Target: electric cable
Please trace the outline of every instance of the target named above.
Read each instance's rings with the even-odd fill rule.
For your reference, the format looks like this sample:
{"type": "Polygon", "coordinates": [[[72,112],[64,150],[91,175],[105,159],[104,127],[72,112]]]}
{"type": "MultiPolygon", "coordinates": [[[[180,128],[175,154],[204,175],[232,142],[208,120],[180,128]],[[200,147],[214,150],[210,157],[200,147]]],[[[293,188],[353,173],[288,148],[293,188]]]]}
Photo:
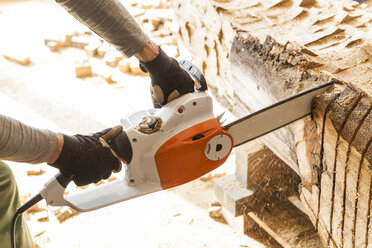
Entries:
{"type": "Polygon", "coordinates": [[[23,213],[28,209],[43,199],[41,195],[39,193],[29,200],[24,204],[17,209],[13,216],[12,222],[11,225],[11,246],[12,248],[16,248],[15,236],[15,232],[16,222],[19,215],[23,213]]]}

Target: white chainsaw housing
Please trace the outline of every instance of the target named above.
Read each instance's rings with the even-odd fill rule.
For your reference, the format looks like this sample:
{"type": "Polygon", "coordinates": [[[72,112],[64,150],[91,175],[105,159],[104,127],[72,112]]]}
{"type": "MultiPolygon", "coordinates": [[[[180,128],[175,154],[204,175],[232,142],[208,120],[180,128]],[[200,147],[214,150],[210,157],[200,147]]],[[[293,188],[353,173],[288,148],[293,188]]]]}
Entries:
{"type": "MultiPolygon", "coordinates": [[[[163,189],[159,177],[154,156],[160,147],[170,139],[182,131],[202,122],[215,118],[213,114],[213,106],[211,97],[205,92],[197,92],[184,95],[168,103],[160,109],[151,109],[144,111],[140,111],[126,116],[121,122],[130,141],[133,153],[131,162],[125,166],[125,176],[115,181],[111,182],[92,188],[80,192],[64,195],[65,188],[54,178],[49,182],[45,184],[45,188],[39,192],[50,206],[69,206],[79,211],[90,211],[133,198],[143,195],[162,190],[163,189]],[[141,132],[138,126],[141,121],[150,114],[161,120],[161,125],[159,129],[150,134],[141,132]]],[[[218,159],[218,155],[209,154],[214,159],[218,159]]]]}

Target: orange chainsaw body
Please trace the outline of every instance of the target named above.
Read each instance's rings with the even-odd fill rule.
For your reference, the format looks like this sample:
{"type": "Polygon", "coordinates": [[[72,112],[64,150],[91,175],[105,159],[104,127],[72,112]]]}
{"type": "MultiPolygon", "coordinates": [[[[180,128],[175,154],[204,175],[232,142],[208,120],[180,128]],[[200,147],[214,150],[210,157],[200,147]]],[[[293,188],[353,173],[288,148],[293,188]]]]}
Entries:
{"type": "Polygon", "coordinates": [[[214,137],[220,135],[227,135],[231,140],[233,139],[229,133],[221,129],[219,122],[215,118],[207,121],[200,123],[185,130],[176,135],[163,144],[155,154],[155,158],[157,169],[163,189],[167,189],[173,187],[189,182],[198,178],[215,169],[224,163],[231,153],[232,145],[227,155],[219,160],[213,161],[206,157],[205,150],[209,141],[214,137]]]}

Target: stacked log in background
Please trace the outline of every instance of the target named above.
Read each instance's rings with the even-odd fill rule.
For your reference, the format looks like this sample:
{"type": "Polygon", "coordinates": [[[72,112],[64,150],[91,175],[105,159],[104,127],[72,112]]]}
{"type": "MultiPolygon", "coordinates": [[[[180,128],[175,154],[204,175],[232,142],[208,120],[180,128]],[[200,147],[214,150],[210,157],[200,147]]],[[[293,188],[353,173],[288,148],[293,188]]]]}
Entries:
{"type": "Polygon", "coordinates": [[[202,69],[217,100],[238,117],[245,115],[301,91],[332,80],[338,83],[328,92],[314,99],[314,115],[259,139],[302,178],[299,188],[301,199],[308,215],[321,237],[324,246],[339,247],[366,247],[372,245],[371,194],[372,133],[371,129],[372,119],[372,1],[367,1],[362,4],[352,1],[280,0],[264,1],[223,0],[205,1],[174,1],[173,5],[180,27],[179,34],[184,44],[194,54],[194,63],[202,69]]]}

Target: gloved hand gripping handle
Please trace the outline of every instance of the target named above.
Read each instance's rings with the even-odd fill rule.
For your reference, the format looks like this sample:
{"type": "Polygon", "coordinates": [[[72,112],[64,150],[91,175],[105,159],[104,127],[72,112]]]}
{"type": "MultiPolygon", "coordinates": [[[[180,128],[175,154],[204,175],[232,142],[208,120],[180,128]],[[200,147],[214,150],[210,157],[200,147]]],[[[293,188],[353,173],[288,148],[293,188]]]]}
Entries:
{"type": "MultiPolygon", "coordinates": [[[[97,208],[98,205],[108,205],[113,203],[110,201],[111,197],[106,197],[110,194],[110,190],[106,191],[98,187],[93,191],[85,190],[84,194],[78,193],[72,193],[68,196],[64,196],[64,193],[68,185],[72,180],[72,176],[67,177],[58,172],[50,181],[45,184],[43,189],[40,191],[40,195],[46,200],[49,205],[54,206],[69,206],[80,211],[89,211],[97,208]]],[[[111,132],[111,136],[102,136],[103,140],[110,140],[109,145],[114,147],[113,152],[117,154],[124,163],[130,163],[133,154],[130,142],[126,134],[121,128],[115,127],[113,132],[111,132]],[[111,140],[112,136],[116,136],[115,138],[111,140]],[[116,134],[120,131],[119,135],[116,134]]],[[[118,180],[118,182],[113,182],[109,185],[116,184],[119,188],[123,187],[123,180],[118,180]]]]}

